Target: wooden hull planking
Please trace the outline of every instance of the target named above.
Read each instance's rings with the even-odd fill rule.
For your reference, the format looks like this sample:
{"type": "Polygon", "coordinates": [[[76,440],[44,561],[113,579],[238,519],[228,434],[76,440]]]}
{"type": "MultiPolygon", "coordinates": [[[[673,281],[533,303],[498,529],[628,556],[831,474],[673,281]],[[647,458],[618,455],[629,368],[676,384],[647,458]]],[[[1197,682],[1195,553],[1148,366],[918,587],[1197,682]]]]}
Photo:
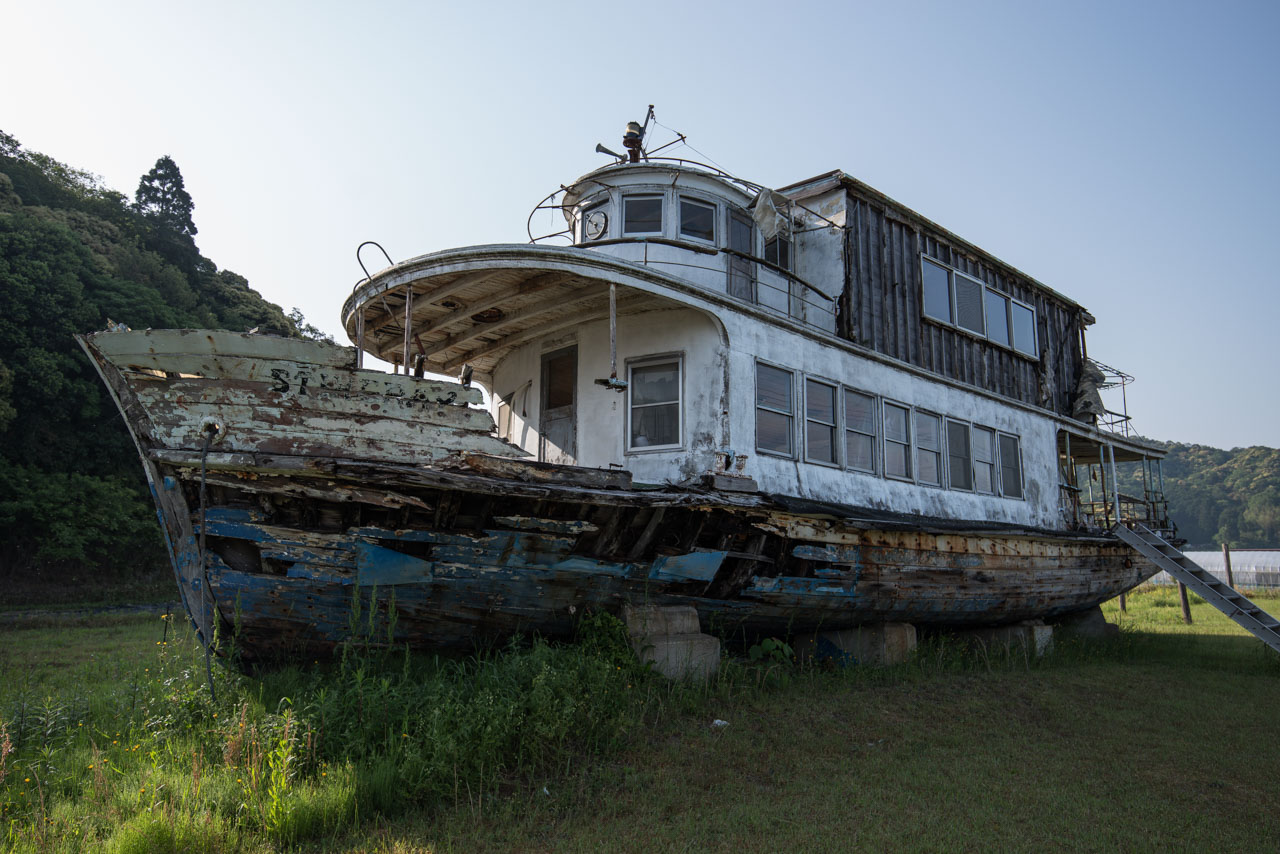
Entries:
{"type": "Polygon", "coordinates": [[[149,478],[185,605],[203,640],[213,638],[216,623],[236,627],[238,648],[249,660],[326,653],[351,635],[353,612],[377,641],[431,648],[467,649],[525,632],[565,636],[580,615],[595,608],[618,612],[625,603],[693,604],[707,626],[755,637],[893,621],[942,626],[986,625],[1054,617],[1091,607],[1143,582],[1155,569],[1115,538],[912,520],[860,522],[851,517],[797,515],[763,494],[711,490],[633,488],[626,473],[528,463],[520,450],[492,436],[491,416],[467,405],[481,400],[478,391],[449,383],[358,370],[350,348],[219,332],[101,333],[81,340],[128,421],[149,478]],[[199,546],[203,512],[206,547],[203,561],[199,546]]]}

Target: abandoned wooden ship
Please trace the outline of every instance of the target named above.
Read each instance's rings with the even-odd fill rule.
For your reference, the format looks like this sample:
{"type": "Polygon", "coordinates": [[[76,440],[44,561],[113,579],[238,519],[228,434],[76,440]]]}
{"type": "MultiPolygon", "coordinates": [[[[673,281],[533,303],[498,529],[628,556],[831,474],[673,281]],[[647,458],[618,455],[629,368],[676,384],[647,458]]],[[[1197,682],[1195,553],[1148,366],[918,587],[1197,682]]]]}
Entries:
{"type": "Polygon", "coordinates": [[[643,126],[632,123],[617,161],[587,174],[542,205],[564,212],[564,244],[475,245],[397,262],[359,282],[341,312],[354,347],[215,331],[107,331],[81,339],[130,426],[151,485],[185,605],[203,640],[236,622],[239,649],[250,658],[325,652],[347,637],[354,596],[381,621],[377,636],[421,647],[468,647],[525,631],[563,636],[584,612],[636,603],[694,605],[704,623],[759,636],[897,622],[936,626],[991,625],[1057,617],[1094,606],[1144,581],[1156,568],[1109,532],[1121,514],[1168,528],[1157,472],[1160,450],[1132,436],[1103,409],[1095,389],[1108,378],[1086,355],[1084,335],[1093,318],[1083,307],[841,171],[771,191],[708,166],[646,152],[643,126]],[[1146,486],[1139,498],[1116,492],[1116,464],[1137,460],[1146,486]],[[363,367],[366,353],[393,364],[393,373],[363,367]]]}

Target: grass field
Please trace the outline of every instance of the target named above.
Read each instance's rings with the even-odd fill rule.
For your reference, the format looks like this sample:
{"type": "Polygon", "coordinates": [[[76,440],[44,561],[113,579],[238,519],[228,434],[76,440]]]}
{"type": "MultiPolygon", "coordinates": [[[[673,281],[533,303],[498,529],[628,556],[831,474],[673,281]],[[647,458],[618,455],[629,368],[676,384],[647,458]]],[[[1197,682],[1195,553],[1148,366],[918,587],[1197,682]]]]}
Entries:
{"type": "MultiPolygon", "coordinates": [[[[930,640],[907,665],[883,670],[830,670],[733,663],[707,688],[675,687],[627,662],[614,626],[602,620],[576,646],[515,648],[483,661],[443,662],[353,651],[345,660],[250,679],[215,667],[217,702],[210,700],[201,655],[184,630],[167,634],[157,618],[110,618],[0,630],[0,753],[14,745],[0,767],[0,808],[5,846],[17,851],[455,851],[736,850],[1273,850],[1280,847],[1280,659],[1201,601],[1193,603],[1194,625],[1184,626],[1174,590],[1153,589],[1130,596],[1127,615],[1110,602],[1105,613],[1123,627],[1118,642],[1063,643],[1046,659],[963,650],[953,642],[930,640]]],[[[1258,601],[1274,613],[1280,598],[1258,601]]]]}

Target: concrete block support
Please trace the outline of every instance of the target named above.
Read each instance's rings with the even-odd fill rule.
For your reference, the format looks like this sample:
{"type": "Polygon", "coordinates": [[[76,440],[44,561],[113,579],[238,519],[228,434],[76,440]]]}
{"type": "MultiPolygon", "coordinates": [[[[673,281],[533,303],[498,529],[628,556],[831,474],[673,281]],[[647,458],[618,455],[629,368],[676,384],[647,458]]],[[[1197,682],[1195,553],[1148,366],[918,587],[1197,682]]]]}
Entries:
{"type": "Polygon", "coordinates": [[[720,659],[720,642],[718,638],[701,633],[698,615],[694,608],[685,606],[663,608],[648,606],[641,607],[625,606],[623,615],[630,637],[632,646],[641,663],[652,663],[654,670],[671,679],[704,680],[717,673],[720,659]]]}
{"type": "Polygon", "coordinates": [[[1108,638],[1119,637],[1119,627],[1106,621],[1099,606],[1095,606],[1086,610],[1057,619],[1055,627],[1056,631],[1062,635],[1087,638],[1108,638]]]}
{"type": "Polygon", "coordinates": [[[918,643],[915,626],[905,623],[869,624],[853,629],[802,635],[796,638],[794,649],[799,660],[832,660],[842,664],[856,664],[874,666],[896,665],[906,661],[918,643]]]}

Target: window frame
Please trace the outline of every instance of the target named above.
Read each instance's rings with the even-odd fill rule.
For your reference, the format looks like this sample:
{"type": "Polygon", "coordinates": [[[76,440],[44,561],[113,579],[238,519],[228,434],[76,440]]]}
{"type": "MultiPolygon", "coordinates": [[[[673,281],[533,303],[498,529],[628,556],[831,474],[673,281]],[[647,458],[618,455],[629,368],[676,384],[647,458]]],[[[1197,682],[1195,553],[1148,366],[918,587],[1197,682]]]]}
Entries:
{"type": "Polygon", "coordinates": [[[675,198],[676,216],[676,239],[687,240],[701,245],[718,246],[719,231],[720,205],[704,198],[685,193],[678,193],[675,198]],[[695,235],[686,234],[683,229],[683,206],[686,202],[706,208],[711,208],[711,225],[712,235],[710,239],[699,237],[695,235]]]}
{"type": "Polygon", "coordinates": [[[973,426],[971,422],[961,419],[946,417],[944,421],[944,431],[943,442],[947,468],[945,478],[947,489],[959,492],[974,493],[973,457],[972,436],[973,426]],[[965,446],[967,451],[968,487],[954,485],[952,463],[950,428],[953,424],[965,428],[967,432],[965,446]]]}
{"type": "Polygon", "coordinates": [[[841,423],[841,450],[844,461],[843,468],[849,471],[876,476],[880,474],[880,455],[875,454],[879,441],[879,437],[883,430],[880,411],[880,396],[841,384],[838,416],[841,423]],[[871,421],[873,432],[869,434],[848,426],[846,414],[847,410],[846,396],[851,393],[870,398],[872,413],[871,421]],[[849,462],[846,433],[854,433],[861,436],[869,436],[871,440],[871,466],[870,470],[855,467],[849,462]]]}
{"type": "Polygon", "coordinates": [[[804,461],[833,468],[842,468],[842,451],[843,432],[841,425],[841,410],[842,398],[840,392],[841,384],[820,377],[805,375],[803,379],[804,401],[804,461]],[[832,423],[822,422],[809,416],[809,383],[826,387],[832,392],[832,423]],[[824,460],[811,457],[809,450],[809,422],[830,428],[831,434],[832,460],[824,460]]]}
{"type": "Polygon", "coordinates": [[[1039,359],[1038,312],[1034,304],[1020,299],[988,283],[976,275],[965,272],[921,251],[920,256],[920,320],[941,325],[1033,361],[1039,359]],[[959,312],[956,285],[956,280],[958,276],[974,282],[981,286],[981,300],[983,316],[983,329],[980,333],[958,323],[959,312]],[[947,274],[950,318],[944,319],[926,312],[924,276],[926,262],[945,270],[947,274]],[[1004,344],[989,337],[990,319],[986,308],[987,291],[1006,300],[1006,322],[1010,343],[1004,344]],[[1014,331],[1013,304],[1030,311],[1033,341],[1031,353],[1018,347],[1014,331]]]}
{"type": "Polygon", "coordinates": [[[760,359],[755,359],[756,370],[753,380],[753,406],[755,413],[753,424],[755,435],[754,439],[755,449],[757,453],[784,459],[796,460],[798,447],[795,434],[796,428],[796,407],[797,397],[795,388],[797,371],[760,359]],[[792,412],[787,412],[760,405],[759,400],[759,368],[763,366],[789,374],[790,379],[792,412]],[[786,416],[790,422],[788,433],[789,451],[785,452],[760,447],[759,412],[762,410],[786,416]]]}
{"type": "Polygon", "coordinates": [[[1025,479],[1025,469],[1022,452],[1020,436],[1006,431],[996,430],[996,454],[997,460],[995,466],[1000,483],[998,494],[1002,497],[1014,500],[1026,500],[1025,479]],[[1018,489],[1020,494],[1012,495],[1007,492],[1004,480],[1004,467],[1000,458],[1001,453],[1000,444],[1002,438],[1014,440],[1017,450],[1019,482],[1018,489]]]}
{"type": "Polygon", "coordinates": [[[972,481],[974,493],[980,495],[992,495],[997,496],[1001,495],[1000,487],[998,435],[997,431],[993,428],[973,423],[970,427],[970,458],[973,477],[972,481]],[[979,430],[991,435],[991,460],[984,462],[979,460],[976,452],[978,445],[976,440],[979,430]],[[979,488],[977,474],[979,465],[989,465],[991,473],[990,479],[991,487],[990,491],[986,491],[979,488]]]}
{"type": "MultiPolygon", "coordinates": [[[[682,352],[648,355],[629,359],[625,362],[628,385],[626,393],[626,408],[624,420],[624,454],[637,454],[683,450],[685,446],[685,388],[684,353],[682,352]],[[678,440],[677,444],[636,446],[632,446],[633,396],[632,376],[635,369],[670,363],[675,362],[677,369],[677,386],[678,440]]],[[[640,404],[641,408],[670,405],[670,401],[651,404],[640,404]]]]}
{"type": "Polygon", "coordinates": [[[667,198],[664,192],[638,192],[627,194],[621,196],[621,213],[620,236],[624,237],[631,236],[664,236],[667,222],[666,212],[667,198]],[[631,231],[627,229],[627,203],[634,200],[657,200],[659,204],[660,215],[659,220],[659,227],[657,231],[631,231]]]}
{"type": "Polygon", "coordinates": [[[785,236],[780,232],[772,238],[763,241],[760,258],[763,262],[783,271],[790,273],[794,272],[794,242],[790,236],[785,236]],[[770,243],[778,246],[779,242],[785,243],[787,250],[787,263],[783,264],[776,261],[770,261],[768,257],[770,243]]]}
{"type": "Polygon", "coordinates": [[[957,269],[953,273],[952,277],[953,305],[956,318],[952,325],[972,335],[989,341],[986,331],[988,327],[986,314],[985,293],[987,286],[985,282],[976,276],[965,273],[957,269]],[[976,330],[960,323],[960,307],[958,282],[962,277],[977,288],[979,305],[981,309],[981,317],[982,329],[976,330]]]}
{"type": "Polygon", "coordinates": [[[919,409],[913,411],[912,436],[914,467],[914,482],[918,485],[944,489],[948,488],[947,484],[945,443],[946,439],[945,427],[946,417],[939,413],[927,410],[919,409]],[[938,447],[933,449],[921,448],[916,430],[918,417],[922,416],[937,419],[938,425],[938,447]],[[922,450],[936,454],[937,460],[938,482],[933,482],[921,480],[919,461],[918,456],[922,450]]]}
{"type": "Polygon", "coordinates": [[[901,482],[915,483],[914,458],[914,408],[904,403],[886,398],[881,398],[881,427],[884,446],[882,450],[883,470],[884,478],[901,482]],[[889,437],[887,427],[887,417],[888,411],[891,406],[905,411],[906,415],[905,443],[889,437]],[[887,447],[889,443],[906,446],[905,458],[908,473],[904,476],[890,473],[888,467],[888,458],[887,447]]]}
{"type": "Polygon", "coordinates": [[[1031,359],[1039,359],[1038,330],[1038,320],[1036,308],[1031,304],[1015,298],[1009,295],[1010,306],[1009,313],[1009,322],[1011,343],[1010,347],[1013,351],[1031,359]],[[1032,351],[1028,352],[1018,348],[1013,317],[1013,308],[1014,304],[1028,310],[1031,314],[1032,351]]]}

